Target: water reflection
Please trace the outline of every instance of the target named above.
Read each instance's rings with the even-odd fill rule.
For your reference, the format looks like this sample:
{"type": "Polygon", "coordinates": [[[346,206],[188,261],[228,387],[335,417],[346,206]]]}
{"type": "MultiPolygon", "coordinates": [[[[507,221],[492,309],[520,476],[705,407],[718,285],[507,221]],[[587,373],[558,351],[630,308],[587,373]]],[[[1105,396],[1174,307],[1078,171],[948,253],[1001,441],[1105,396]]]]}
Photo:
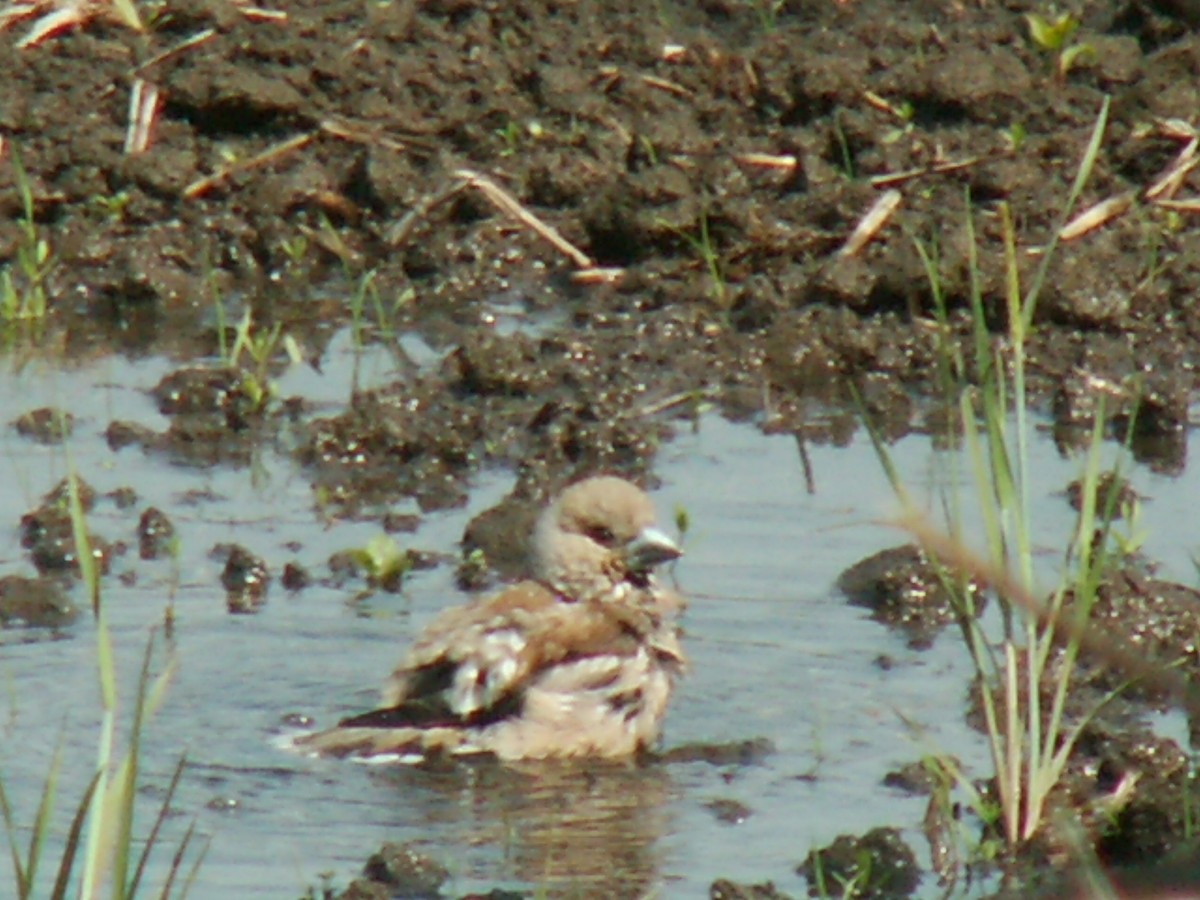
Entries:
{"type": "Polygon", "coordinates": [[[668,771],[661,764],[627,765],[618,763],[556,761],[514,766],[487,762],[383,768],[372,776],[396,794],[397,804],[403,804],[405,823],[411,822],[414,813],[438,830],[456,832],[460,846],[492,846],[503,852],[503,871],[462,873],[472,878],[505,878],[576,895],[624,897],[643,896],[661,882],[662,858],[661,840],[669,831],[674,787],[668,771]]]}

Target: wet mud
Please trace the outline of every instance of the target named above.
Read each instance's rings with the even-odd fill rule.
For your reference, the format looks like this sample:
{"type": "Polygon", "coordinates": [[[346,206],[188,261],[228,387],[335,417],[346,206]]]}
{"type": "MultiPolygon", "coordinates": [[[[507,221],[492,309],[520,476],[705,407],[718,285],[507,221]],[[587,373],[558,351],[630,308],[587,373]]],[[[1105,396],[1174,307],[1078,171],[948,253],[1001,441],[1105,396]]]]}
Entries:
{"type": "MultiPolygon", "coordinates": [[[[501,466],[519,475],[513,494],[468,527],[461,585],[482,589],[522,570],[524,552],[508,538],[564,482],[601,469],[652,482],[657,451],[704,408],[806,441],[842,445],[859,429],[861,403],[885,440],[944,429],[937,398],[939,340],[974,355],[969,298],[977,287],[997,344],[1005,329],[1005,223],[1011,221],[1024,284],[1036,279],[1107,97],[1107,128],[1076,211],[1107,201],[1118,213],[1057,246],[1045,275],[1030,345],[1031,391],[1065,453],[1086,439],[1102,407],[1140,461],[1165,474],[1183,470],[1200,347],[1200,242],[1196,238],[1200,178],[1191,167],[1200,98],[1200,35],[1194,2],[1094,2],[1081,11],[1072,64],[1031,40],[1025,4],[806,0],[637,4],[613,2],[291,2],[271,14],[235,3],[175,0],[141,7],[148,27],[139,33],[92,7],[75,26],[20,48],[43,22],[36,11],[0,34],[0,254],[14,298],[45,297],[46,315],[6,314],[2,337],[13,360],[165,356],[179,363],[153,393],[166,430],[113,419],[106,440],[191,467],[250,467],[258,447],[284,448],[306,471],[324,516],[381,521],[397,499],[414,498],[420,514],[465,504],[473,474],[501,466]],[[344,328],[394,354],[397,376],[359,389],[335,409],[277,392],[274,379],[291,361],[315,367],[344,328]],[[130,153],[131,93],[151,88],[146,147],[130,153]],[[881,199],[895,210],[864,243],[847,242],[881,199]],[[48,262],[25,264],[43,242],[48,262]]],[[[1099,720],[1079,756],[1093,787],[1064,787],[1076,808],[1131,770],[1153,770],[1158,812],[1135,806],[1094,826],[1103,861],[1152,863],[1182,845],[1179,793],[1192,788],[1178,748],[1099,720]]],[[[44,581],[0,582],[0,622],[66,628],[76,613],[56,584],[79,565],[61,491],[20,522],[22,544],[44,581]]],[[[1102,614],[1148,652],[1195,670],[1195,591],[1122,571],[1102,591],[1102,614]]],[[[903,550],[848,574],[841,588],[920,647],[954,621],[923,561],[903,550]]],[[[293,592],[322,576],[227,545],[219,548],[230,612],[255,613],[276,569],[293,592]]],[[[135,509],[141,559],[170,554],[171,510],[135,509]]],[[[25,439],[52,445],[71,433],[71,418],[41,407],[12,424],[25,439]]],[[[713,896],[774,896],[774,887],[724,883],[713,896]]],[[[126,551],[93,537],[98,562],[126,551]]],[[[351,559],[343,577],[377,578],[351,559]]]]}

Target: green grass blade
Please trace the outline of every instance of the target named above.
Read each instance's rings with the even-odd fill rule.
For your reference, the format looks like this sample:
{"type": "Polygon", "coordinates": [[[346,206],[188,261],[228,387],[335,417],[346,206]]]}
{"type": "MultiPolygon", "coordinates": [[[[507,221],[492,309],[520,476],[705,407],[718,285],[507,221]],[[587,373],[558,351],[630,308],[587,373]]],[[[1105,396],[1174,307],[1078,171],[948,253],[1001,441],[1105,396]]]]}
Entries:
{"type": "Polygon", "coordinates": [[[202,848],[198,854],[184,882],[180,895],[180,900],[184,900],[190,891],[199,873],[200,867],[204,860],[211,845],[211,839],[206,838],[202,848]]]}
{"type": "MultiPolygon", "coordinates": [[[[147,717],[147,703],[156,634],[152,630],[147,641],[137,685],[137,692],[133,710],[129,747],[119,769],[115,784],[117,803],[116,836],[117,840],[113,862],[113,882],[122,892],[123,896],[134,896],[136,892],[131,885],[127,889],[135,812],[136,787],[141,755],[141,738],[147,717]]],[[[149,845],[142,852],[148,852],[149,845]]],[[[139,870],[144,863],[139,863],[139,870]]]]}
{"type": "Polygon", "coordinates": [[[4,780],[0,779],[0,814],[3,818],[11,857],[18,895],[23,900],[29,896],[30,886],[25,869],[17,839],[17,825],[3,785],[4,780]]]}
{"type": "Polygon", "coordinates": [[[882,436],[875,424],[860,393],[855,385],[850,384],[849,388],[852,400],[858,411],[859,417],[867,432],[878,460],[893,490],[902,504],[907,505],[907,493],[882,436]]]}
{"type": "MultiPolygon", "coordinates": [[[[196,836],[196,821],[194,817],[175,850],[175,854],[170,860],[170,868],[167,872],[167,880],[163,882],[161,892],[157,894],[163,900],[168,900],[170,892],[175,885],[175,879],[184,866],[184,857],[192,843],[192,839],[196,836]]],[[[184,894],[191,883],[191,876],[184,879],[184,894]]],[[[184,761],[179,760],[179,773],[184,769],[184,761]]],[[[163,805],[163,817],[166,817],[166,805],[163,805]]]]}
{"type": "Polygon", "coordinates": [[[1106,95],[1104,99],[1079,168],[1077,172],[1066,202],[1054,227],[1050,240],[1044,249],[1041,262],[1027,291],[1024,306],[1024,324],[1027,329],[1032,325],[1038,298],[1049,272],[1049,268],[1059,242],[1063,226],[1069,221],[1074,208],[1093,170],[1099,153],[1107,123],[1111,97],[1106,95]]]}
{"type": "Polygon", "coordinates": [[[31,890],[36,877],[37,866],[50,828],[50,818],[52,814],[62,762],[62,748],[63,742],[60,738],[49,768],[40,800],[26,860],[26,887],[31,890]]]}
{"type": "MultiPolygon", "coordinates": [[[[133,878],[130,883],[129,896],[135,896],[147,865],[151,851],[157,845],[161,829],[170,811],[171,804],[181,779],[186,763],[186,757],[182,757],[175,768],[173,776],[157,815],[139,858],[133,878]]],[[[180,863],[181,857],[192,830],[190,827],[181,847],[177,849],[168,879],[168,883],[174,879],[175,872],[180,863]]]]}
{"type": "Polygon", "coordinates": [[[67,449],[68,479],[68,508],[81,578],[89,593],[94,616],[98,616],[100,609],[100,589],[99,572],[93,553],[76,474],[67,449]]]}
{"type": "Polygon", "coordinates": [[[189,826],[173,856],[171,865],[159,896],[161,900],[168,900],[176,878],[182,867],[183,858],[195,832],[196,824],[194,820],[189,826]]]}
{"type": "Polygon", "coordinates": [[[110,772],[115,731],[116,696],[115,671],[111,641],[104,610],[101,605],[97,619],[96,631],[98,666],[103,713],[97,751],[97,776],[96,797],[89,810],[83,875],[80,896],[83,900],[93,900],[97,893],[111,844],[108,820],[110,816],[110,772]]]}
{"type": "Polygon", "coordinates": [[[50,896],[51,900],[66,900],[71,875],[78,852],[83,829],[93,802],[101,773],[96,773],[87,787],[74,815],[54,886],[50,896]]]}

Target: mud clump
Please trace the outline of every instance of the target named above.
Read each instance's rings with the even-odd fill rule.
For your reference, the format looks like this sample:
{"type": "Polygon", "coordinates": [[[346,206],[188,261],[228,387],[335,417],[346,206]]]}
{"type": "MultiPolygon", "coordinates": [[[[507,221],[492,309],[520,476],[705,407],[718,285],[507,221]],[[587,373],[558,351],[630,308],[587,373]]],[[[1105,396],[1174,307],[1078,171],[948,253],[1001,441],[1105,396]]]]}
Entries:
{"type": "Polygon", "coordinates": [[[860,837],[848,835],[840,836],[828,847],[812,851],[797,871],[805,877],[810,885],[853,885],[853,896],[857,898],[895,898],[911,896],[919,884],[921,874],[914,854],[895,828],[875,828],[860,837]]]}
{"type": "Polygon", "coordinates": [[[226,592],[226,601],[229,612],[235,614],[250,614],[258,612],[266,602],[270,579],[269,568],[264,560],[239,545],[221,545],[214,548],[211,555],[215,558],[224,558],[225,562],[221,576],[221,583],[226,592]]]}
{"type": "Polygon", "coordinates": [[[249,465],[257,447],[272,438],[279,423],[289,412],[289,404],[274,401],[270,379],[233,367],[186,367],[166,375],[151,392],[159,412],[171,420],[166,432],[158,432],[142,424],[116,420],[109,423],[105,435],[110,448],[115,451],[130,446],[140,447],[143,452],[161,454],[172,461],[189,466],[249,465]]]}
{"type": "Polygon", "coordinates": [[[969,603],[962,603],[948,586],[959,577],[934,563],[918,546],[909,544],[884,550],[853,565],[839,576],[837,586],[853,605],[868,608],[874,620],[906,633],[911,647],[926,650],[943,628],[969,613],[978,617],[986,606],[986,598],[973,581],[966,584],[964,590],[969,603]]]}
{"type": "MultiPolygon", "coordinates": [[[[1200,592],[1195,588],[1155,577],[1135,560],[1106,575],[1098,587],[1090,621],[1094,627],[1107,634],[1119,634],[1147,663],[1160,666],[1165,670],[1175,668],[1193,681],[1200,679],[1200,645],[1196,642],[1200,629],[1200,592]]],[[[1155,687],[1135,684],[1128,689],[1135,695],[1155,694],[1155,687]]],[[[1109,679],[1116,688],[1120,674],[1113,671],[1109,679]]]]}
{"type": "MultiPolygon", "coordinates": [[[[1115,472],[1102,472],[1095,483],[1095,507],[1102,520],[1110,519],[1116,521],[1128,517],[1138,502],[1144,498],[1135,491],[1128,481],[1115,472]]],[[[1085,479],[1076,479],[1069,483],[1066,490],[1066,497],[1073,510],[1081,511],[1084,505],[1085,493],[1085,479]]]]}
{"type": "MultiPolygon", "coordinates": [[[[442,887],[451,877],[450,870],[413,844],[388,842],[369,857],[363,869],[363,877],[355,879],[345,890],[336,895],[338,900],[389,900],[393,898],[410,898],[414,900],[434,900],[443,896],[442,887]]],[[[327,891],[329,897],[335,896],[327,891]]]]}
{"type": "Polygon", "coordinates": [[[792,900],[792,896],[780,890],[771,882],[752,884],[739,883],[728,879],[718,879],[710,885],[709,896],[710,900],[792,900]]]}
{"type": "Polygon", "coordinates": [[[727,825],[739,825],[747,821],[753,814],[753,809],[738,800],[731,798],[715,798],[705,803],[705,807],[714,817],[717,821],[727,825]]]}
{"type": "MultiPolygon", "coordinates": [[[[21,546],[29,551],[30,558],[38,572],[43,575],[62,573],[79,574],[79,549],[71,508],[69,481],[65,479],[44,496],[41,506],[22,516],[20,524],[21,546]]],[[[114,545],[96,533],[87,533],[87,543],[97,569],[102,574],[108,574],[113,556],[125,551],[122,545],[114,545]]],[[[76,492],[81,512],[86,513],[92,509],[97,499],[95,491],[87,483],[76,479],[76,492]]]]}
{"type": "Polygon", "coordinates": [[[424,511],[454,507],[466,502],[464,477],[476,461],[474,455],[483,433],[479,413],[440,390],[399,385],[392,389],[365,392],[354,397],[349,408],[338,416],[311,421],[306,428],[307,435],[298,451],[299,460],[310,468],[329,501],[349,516],[382,509],[384,505],[406,496],[414,497],[424,511]]]}
{"type": "Polygon", "coordinates": [[[309,587],[313,583],[313,578],[307,567],[295,562],[290,562],[284,565],[280,580],[285,590],[291,593],[297,593],[309,587]]]}
{"type": "Polygon", "coordinates": [[[74,416],[62,410],[47,407],[29,411],[21,415],[12,423],[19,434],[45,445],[58,445],[64,443],[73,433],[75,422],[74,416]]]}
{"type": "Polygon", "coordinates": [[[234,368],[184,368],[176,371],[164,377],[152,392],[160,413],[169,416],[209,414],[224,416],[233,426],[241,422],[260,408],[259,398],[251,394],[244,375],[234,368]]]}
{"type": "Polygon", "coordinates": [[[538,339],[483,337],[467,338],[452,351],[437,371],[356,395],[345,413],[308,422],[297,455],[334,503],[347,515],[359,515],[402,497],[413,497],[424,512],[463,504],[466,498],[466,476],[485,464],[504,463],[517,468],[521,495],[537,499],[556,485],[588,472],[611,471],[635,477],[646,471],[660,443],[672,433],[665,421],[688,396],[671,392],[688,381],[690,373],[671,366],[668,351],[645,340],[648,323],[621,317],[582,323],[577,335],[538,339]]]}
{"type": "Polygon", "coordinates": [[[533,533],[536,520],[549,496],[533,497],[514,491],[498,503],[473,518],[465,528],[462,542],[463,560],[458,569],[457,578],[459,585],[472,590],[481,590],[490,586],[489,573],[507,580],[518,579],[530,571],[530,555],[529,538],[533,533]],[[513,540],[518,535],[522,536],[520,540],[513,540]]]}
{"type": "Polygon", "coordinates": [[[70,625],[78,618],[79,610],[71,601],[59,581],[54,579],[35,579],[14,575],[0,577],[0,628],[26,627],[31,628],[57,629],[70,625]]]}
{"type": "Polygon", "coordinates": [[[163,558],[172,554],[176,543],[176,529],[168,516],[158,508],[150,507],[143,512],[139,519],[137,530],[139,557],[144,560],[151,560],[163,558]]]}

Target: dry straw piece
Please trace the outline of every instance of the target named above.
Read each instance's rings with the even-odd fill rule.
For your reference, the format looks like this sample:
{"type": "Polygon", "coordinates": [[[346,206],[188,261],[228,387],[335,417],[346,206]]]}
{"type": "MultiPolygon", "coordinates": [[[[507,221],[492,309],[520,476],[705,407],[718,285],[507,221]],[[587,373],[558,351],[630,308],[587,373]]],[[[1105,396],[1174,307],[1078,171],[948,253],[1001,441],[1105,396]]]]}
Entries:
{"type": "Polygon", "coordinates": [[[208,192],[227,179],[239,173],[263,167],[306,146],[316,138],[319,132],[314,131],[299,135],[273,145],[262,152],[248,159],[220,167],[216,172],[192,183],[183,191],[184,199],[194,199],[208,192]]]}
{"type": "Polygon", "coordinates": [[[1104,225],[1127,212],[1132,205],[1135,197],[1134,192],[1125,192],[1100,202],[1087,209],[1064,225],[1060,233],[1060,239],[1064,241],[1074,240],[1104,225]]]}
{"type": "Polygon", "coordinates": [[[510,216],[539,235],[572,261],[578,269],[594,269],[597,265],[589,256],[570,242],[551,226],[543,221],[524,206],[514,197],[493,181],[482,174],[469,169],[459,169],[454,172],[455,177],[461,180],[466,186],[476,189],[499,210],[510,216]]]}
{"type": "Polygon", "coordinates": [[[877,234],[890,219],[902,202],[902,196],[899,190],[891,189],[882,194],[867,213],[860,221],[843,246],[838,252],[841,257],[855,256],[877,234]]]}

